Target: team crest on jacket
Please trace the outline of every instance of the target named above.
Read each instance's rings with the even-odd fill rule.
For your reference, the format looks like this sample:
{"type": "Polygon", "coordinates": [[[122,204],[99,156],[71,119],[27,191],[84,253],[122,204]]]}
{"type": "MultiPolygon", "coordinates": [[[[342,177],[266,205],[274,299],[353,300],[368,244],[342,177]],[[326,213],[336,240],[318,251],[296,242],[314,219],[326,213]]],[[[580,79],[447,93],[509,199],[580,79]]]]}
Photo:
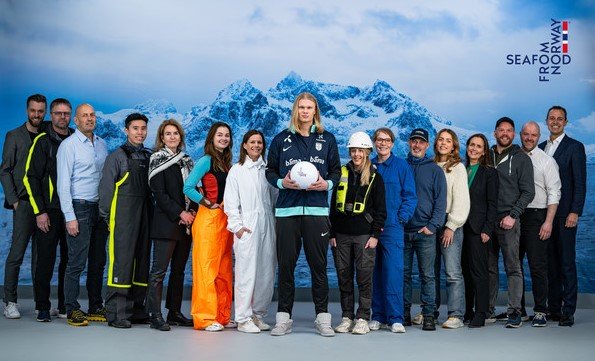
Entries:
{"type": "Polygon", "coordinates": [[[322,149],[322,143],[318,142],[316,142],[315,147],[317,151],[321,151],[322,149]]]}

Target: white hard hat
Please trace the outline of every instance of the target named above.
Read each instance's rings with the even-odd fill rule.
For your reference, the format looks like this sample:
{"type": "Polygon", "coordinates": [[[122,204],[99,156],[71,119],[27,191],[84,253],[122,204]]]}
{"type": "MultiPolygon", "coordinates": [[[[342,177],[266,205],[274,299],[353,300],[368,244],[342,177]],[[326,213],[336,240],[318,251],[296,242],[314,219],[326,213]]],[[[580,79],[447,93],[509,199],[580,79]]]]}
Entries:
{"type": "Polygon", "coordinates": [[[361,132],[356,132],[351,135],[348,142],[347,147],[350,148],[373,148],[373,146],[371,138],[364,132],[359,131],[361,132]]]}

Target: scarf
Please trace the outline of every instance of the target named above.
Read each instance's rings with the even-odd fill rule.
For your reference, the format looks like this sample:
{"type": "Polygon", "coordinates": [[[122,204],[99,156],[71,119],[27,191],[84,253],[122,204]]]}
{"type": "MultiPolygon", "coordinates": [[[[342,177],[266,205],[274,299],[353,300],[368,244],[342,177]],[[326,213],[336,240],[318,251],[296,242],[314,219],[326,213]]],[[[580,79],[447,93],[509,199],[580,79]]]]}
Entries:
{"type": "Polygon", "coordinates": [[[194,165],[193,160],[185,153],[181,151],[174,153],[166,147],[153,153],[150,158],[148,179],[150,181],[153,176],[175,164],[179,164],[181,171],[183,180],[184,182],[187,178],[194,165]]]}

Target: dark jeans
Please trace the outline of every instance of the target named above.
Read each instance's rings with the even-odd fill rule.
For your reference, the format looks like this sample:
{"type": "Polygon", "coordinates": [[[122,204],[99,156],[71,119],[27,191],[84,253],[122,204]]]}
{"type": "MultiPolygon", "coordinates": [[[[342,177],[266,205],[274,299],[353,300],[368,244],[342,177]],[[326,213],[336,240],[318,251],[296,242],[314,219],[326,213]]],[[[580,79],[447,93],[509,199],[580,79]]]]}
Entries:
{"type": "Polygon", "coordinates": [[[565,227],[566,217],[555,217],[553,224],[548,251],[548,278],[549,284],[548,307],[548,311],[553,314],[575,315],[577,302],[577,281],[576,258],[576,239],[577,227],[571,228],[565,227]]]}
{"type": "Polygon", "coordinates": [[[171,267],[167,290],[166,303],[166,308],[172,312],[180,312],[183,294],[184,273],[187,261],[189,257],[191,246],[191,239],[182,241],[178,240],[173,240],[155,239],[153,242],[153,254],[151,270],[150,274],[147,301],[147,311],[152,314],[161,313],[161,306],[163,287],[163,281],[167,271],[168,266],[171,260],[171,267]]]}
{"type": "Polygon", "coordinates": [[[436,310],[435,299],[435,270],[434,270],[436,254],[436,235],[425,235],[421,233],[413,232],[405,232],[404,253],[404,302],[405,314],[409,314],[412,302],[412,277],[413,253],[416,252],[421,286],[421,302],[422,314],[425,316],[433,316],[436,310]]]}
{"type": "Polygon", "coordinates": [[[487,313],[489,309],[489,282],[488,259],[488,253],[489,241],[485,243],[482,242],[480,234],[476,234],[467,223],[463,228],[464,235],[462,261],[462,266],[465,283],[465,298],[466,302],[465,313],[465,317],[471,317],[474,312],[480,312],[487,313]]]}
{"type": "Polygon", "coordinates": [[[5,262],[4,291],[4,303],[17,302],[17,292],[20,269],[30,239],[32,238],[31,275],[32,281],[35,282],[35,268],[37,251],[35,245],[34,231],[36,227],[35,217],[30,202],[25,200],[19,200],[19,204],[16,210],[13,211],[13,226],[12,241],[8,255],[5,262]]]}
{"type": "Polygon", "coordinates": [[[92,312],[103,307],[102,291],[103,277],[106,259],[107,224],[99,218],[98,209],[98,203],[81,200],[73,200],[73,205],[79,228],[79,233],[75,238],[67,234],[68,252],[68,262],[66,270],[64,291],[65,295],[66,309],[68,313],[81,308],[78,301],[80,277],[88,262],[87,278],[86,285],[89,301],[89,306],[88,310],[92,312]]]}
{"type": "Polygon", "coordinates": [[[36,276],[34,284],[36,308],[38,310],[50,310],[51,305],[50,300],[50,286],[54,271],[58,245],[60,245],[60,259],[58,277],[58,309],[63,313],[65,309],[64,290],[64,280],[66,267],[68,259],[68,254],[66,242],[66,233],[63,212],[59,209],[47,209],[50,224],[49,231],[46,233],[37,228],[35,232],[37,253],[36,276]]]}
{"type": "Polygon", "coordinates": [[[279,293],[278,312],[285,312],[291,315],[294,301],[295,291],[294,271],[301,250],[302,238],[306,259],[310,269],[312,284],[312,294],[316,314],[328,312],[328,295],[327,260],[328,244],[330,228],[328,217],[322,216],[293,216],[291,217],[277,217],[276,222],[278,270],[278,289],[279,293]]]}
{"type": "Polygon", "coordinates": [[[360,319],[369,320],[372,294],[372,277],[374,269],[375,257],[375,248],[364,248],[370,237],[369,235],[362,235],[356,236],[336,233],[336,242],[337,246],[332,248],[338,279],[339,286],[341,297],[342,317],[346,317],[352,320],[355,318],[360,319]],[[354,276],[356,277],[358,288],[358,305],[357,314],[354,313],[354,276]]]}
{"type": "MultiPolygon", "coordinates": [[[[523,259],[527,254],[532,283],[532,289],[534,300],[534,312],[538,312],[547,313],[548,279],[548,263],[547,252],[549,239],[543,240],[539,239],[539,231],[546,217],[547,209],[527,208],[521,217],[521,233],[519,249],[519,256],[521,268],[524,276],[523,259]]],[[[523,291],[521,302],[522,311],[525,309],[525,300],[523,291]]],[[[525,290],[524,283],[524,277],[523,278],[523,290],[525,290]]]]}

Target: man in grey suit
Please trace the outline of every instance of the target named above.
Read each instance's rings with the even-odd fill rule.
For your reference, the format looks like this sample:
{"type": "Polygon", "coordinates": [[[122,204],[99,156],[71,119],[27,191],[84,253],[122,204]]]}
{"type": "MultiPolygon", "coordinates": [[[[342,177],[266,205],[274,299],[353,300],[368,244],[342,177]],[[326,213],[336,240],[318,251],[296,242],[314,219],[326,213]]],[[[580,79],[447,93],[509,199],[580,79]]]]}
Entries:
{"type": "MultiPolygon", "coordinates": [[[[5,263],[4,294],[4,317],[12,319],[20,318],[17,302],[17,291],[20,269],[27,246],[35,228],[35,217],[25,188],[23,183],[23,179],[28,152],[33,140],[37,136],[38,130],[44,119],[47,106],[46,97],[40,94],[34,94],[27,98],[27,112],[28,120],[22,125],[8,132],[5,139],[2,156],[2,163],[0,167],[0,179],[5,195],[5,208],[13,210],[13,231],[11,247],[5,263]]],[[[33,280],[36,254],[34,245],[32,249],[31,274],[33,280]]]]}

